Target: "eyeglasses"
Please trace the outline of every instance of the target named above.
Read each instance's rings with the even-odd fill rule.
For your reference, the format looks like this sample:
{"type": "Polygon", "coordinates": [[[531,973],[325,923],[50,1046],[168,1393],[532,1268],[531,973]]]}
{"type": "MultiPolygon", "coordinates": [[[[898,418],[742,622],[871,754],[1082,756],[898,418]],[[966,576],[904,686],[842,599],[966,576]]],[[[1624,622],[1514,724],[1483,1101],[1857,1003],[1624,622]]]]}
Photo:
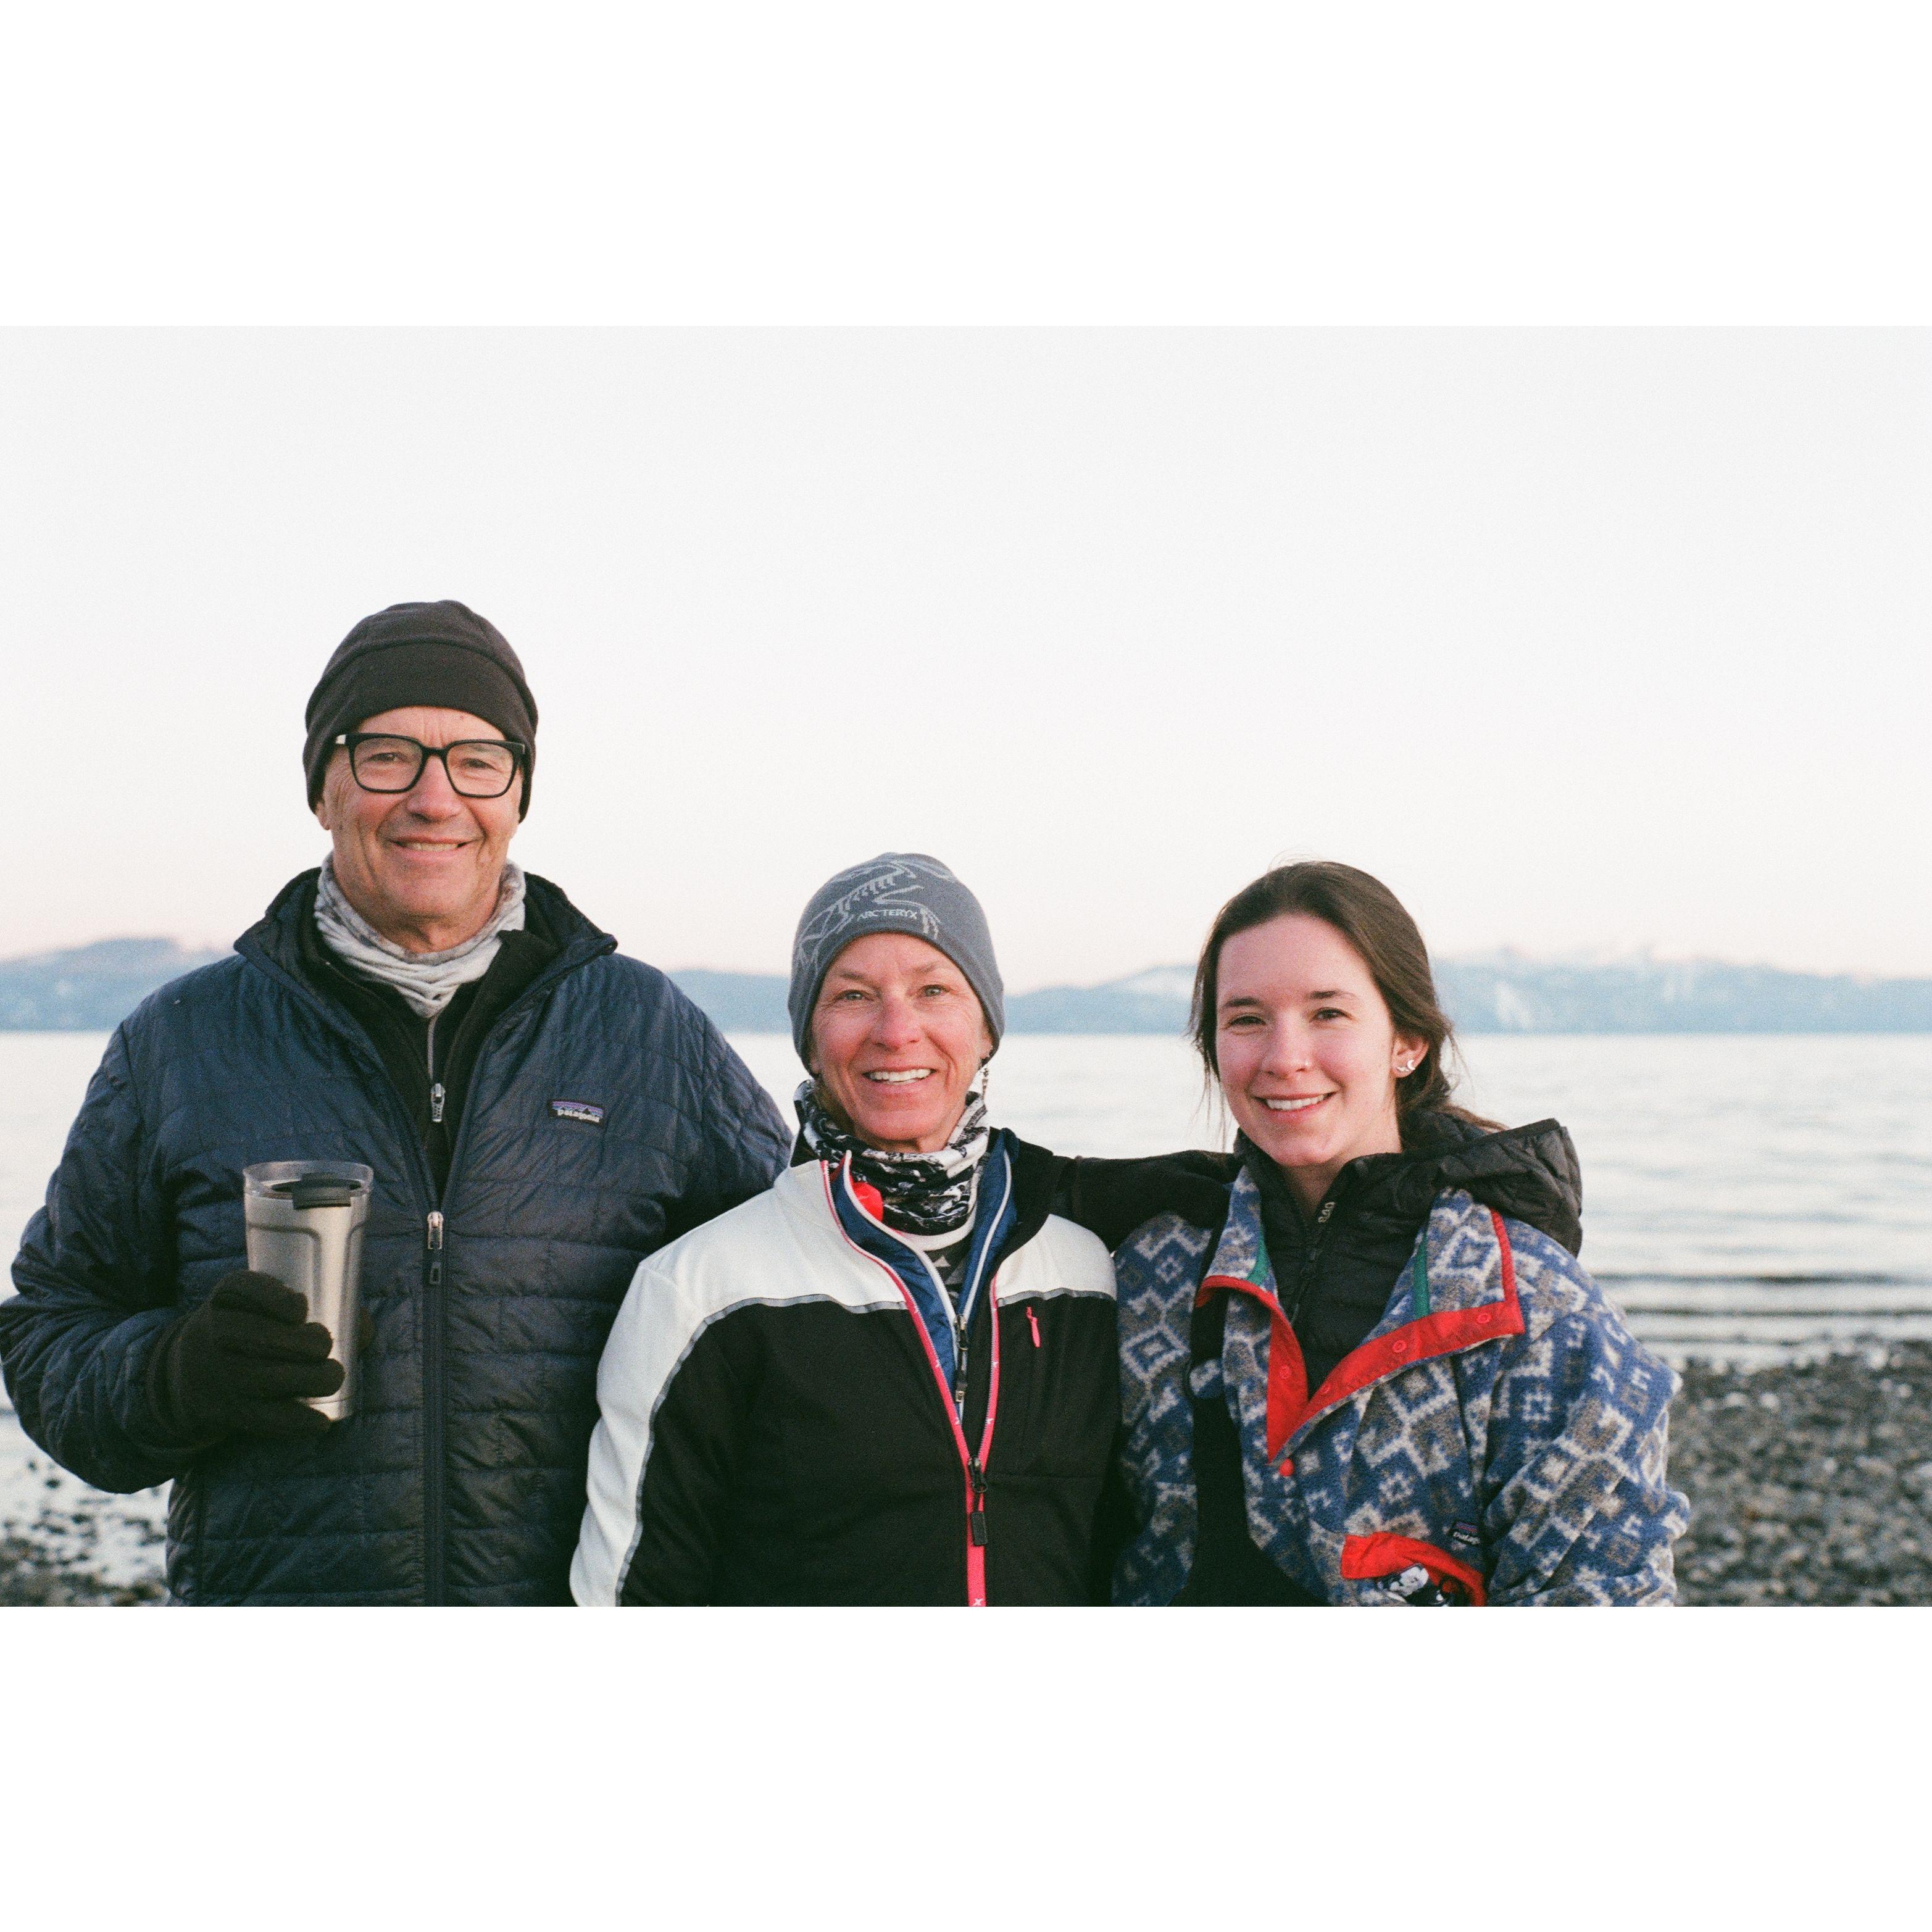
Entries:
{"type": "Polygon", "coordinates": [[[374,793],[401,794],[415,788],[430,758],[442,760],[452,790],[460,796],[493,799],[506,793],[527,755],[527,747],[520,741],[508,740],[460,740],[442,747],[427,746],[407,736],[352,732],[337,736],[334,742],[348,749],[352,774],[360,788],[374,793]]]}

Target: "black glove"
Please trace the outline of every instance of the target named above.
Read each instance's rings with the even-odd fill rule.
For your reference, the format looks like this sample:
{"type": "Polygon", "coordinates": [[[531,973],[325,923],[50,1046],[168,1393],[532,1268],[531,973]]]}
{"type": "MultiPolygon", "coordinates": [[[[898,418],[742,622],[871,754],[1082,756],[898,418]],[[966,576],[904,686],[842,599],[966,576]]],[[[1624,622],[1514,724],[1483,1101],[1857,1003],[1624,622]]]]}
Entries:
{"type": "Polygon", "coordinates": [[[342,1366],[328,1358],[332,1340],[326,1328],[308,1319],[303,1296],[267,1274],[240,1269],[221,1277],[207,1300],[166,1331],[150,1359],[148,1389],[165,1426],[172,1432],[198,1441],[212,1441],[235,1433],[274,1437],[319,1436],[330,1427],[330,1420],[299,1399],[335,1394],[345,1378],[342,1366]]]}

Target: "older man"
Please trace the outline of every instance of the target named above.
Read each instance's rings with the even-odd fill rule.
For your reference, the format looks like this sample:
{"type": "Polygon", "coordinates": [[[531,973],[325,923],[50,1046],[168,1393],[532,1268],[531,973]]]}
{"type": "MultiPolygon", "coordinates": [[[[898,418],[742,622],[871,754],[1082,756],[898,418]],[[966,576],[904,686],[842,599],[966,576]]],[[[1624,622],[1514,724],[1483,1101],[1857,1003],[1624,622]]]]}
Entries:
{"type": "Polygon", "coordinates": [[[626,958],[554,887],[509,863],[507,850],[530,802],[537,712],[518,659],[496,628],[458,603],[397,604],[357,625],[329,661],[308,706],[308,800],[332,841],[328,861],[287,884],[229,958],[164,987],[116,1031],[14,1268],[18,1295],[0,1304],[0,1362],[23,1426],[58,1462],[99,1487],[127,1491],[172,1479],[166,1564],[171,1592],[187,1603],[566,1602],[604,1337],[640,1260],[676,1235],[764,1189],[784,1166],[790,1141],[770,1100],[702,1014],[655,969],[626,958]],[[298,1296],[245,1266],[240,1169],[258,1161],[311,1158],[366,1162],[376,1174],[363,1262],[357,1412],[333,1424],[305,1400],[338,1388],[342,1372],[298,1296]]]}

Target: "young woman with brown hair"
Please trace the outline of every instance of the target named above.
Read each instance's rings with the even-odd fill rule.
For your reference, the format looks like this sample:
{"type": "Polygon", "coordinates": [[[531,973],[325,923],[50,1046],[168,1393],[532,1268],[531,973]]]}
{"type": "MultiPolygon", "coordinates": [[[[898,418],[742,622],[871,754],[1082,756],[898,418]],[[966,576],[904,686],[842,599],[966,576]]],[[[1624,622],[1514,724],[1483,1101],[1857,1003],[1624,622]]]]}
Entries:
{"type": "Polygon", "coordinates": [[[1668,1603],[1674,1595],[1671,1550],[1688,1509],[1666,1483],[1666,1425],[1675,1377],[1637,1342],[1578,1263],[1580,1180],[1569,1135],[1553,1120],[1506,1132],[1455,1106],[1445,1060],[1451,1041],[1419,931],[1387,887],[1352,866],[1316,862],[1277,868],[1234,895],[1216,920],[1198,961],[1192,1018],[1195,1042],[1240,1131],[1208,1213],[1198,1181],[1170,1196],[1117,1249],[1126,1473],[1138,1527],[1114,1574],[1118,1602],[1360,1604],[1668,1603]]]}

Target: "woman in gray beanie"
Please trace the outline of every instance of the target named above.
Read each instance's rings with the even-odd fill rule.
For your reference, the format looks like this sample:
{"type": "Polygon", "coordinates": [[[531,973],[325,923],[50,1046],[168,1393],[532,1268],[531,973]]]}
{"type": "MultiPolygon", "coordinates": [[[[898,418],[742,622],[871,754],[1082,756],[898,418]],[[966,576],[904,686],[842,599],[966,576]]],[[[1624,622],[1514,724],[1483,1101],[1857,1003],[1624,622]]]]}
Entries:
{"type": "Polygon", "coordinates": [[[985,916],[975,897],[943,863],[921,854],[886,854],[835,875],[808,902],[794,939],[789,1004],[794,1042],[811,1075],[796,1096],[802,1132],[793,1167],[766,1192],[662,1250],[640,1268],[606,1347],[573,1589],[579,1603],[1057,1603],[1105,1601],[1117,1491],[1112,1474],[1118,1404],[1112,1267],[1099,1239],[1050,1210],[1066,1162],[988,1124],[984,1072],[1004,1029],[1003,988],[985,916]]]}

